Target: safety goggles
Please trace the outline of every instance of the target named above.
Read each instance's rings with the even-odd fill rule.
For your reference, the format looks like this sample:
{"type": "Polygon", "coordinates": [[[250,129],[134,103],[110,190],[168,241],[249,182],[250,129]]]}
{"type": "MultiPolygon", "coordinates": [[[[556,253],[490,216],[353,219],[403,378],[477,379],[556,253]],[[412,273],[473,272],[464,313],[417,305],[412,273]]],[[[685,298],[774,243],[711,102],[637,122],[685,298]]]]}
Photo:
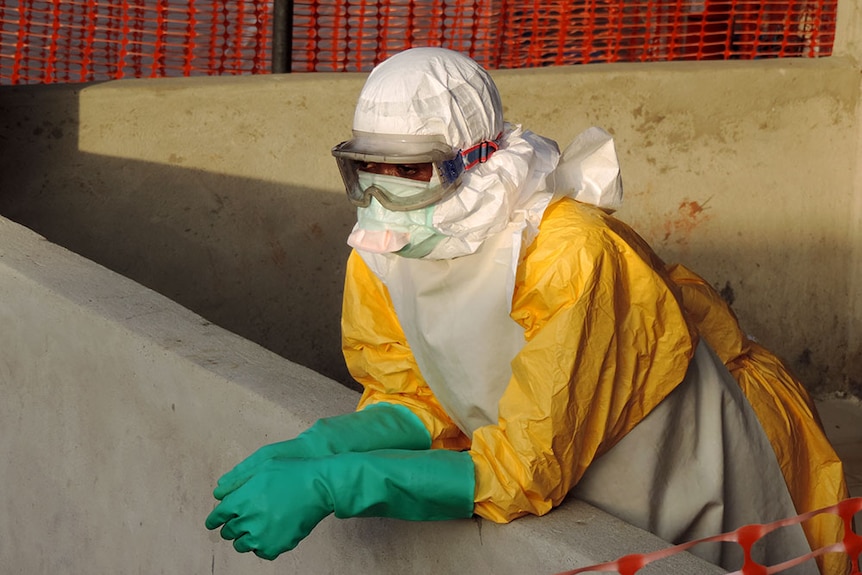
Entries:
{"type": "Polygon", "coordinates": [[[354,137],[350,140],[340,143],[332,149],[332,155],[336,158],[349,200],[356,206],[367,207],[374,196],[385,208],[394,211],[407,211],[422,208],[445,199],[459,188],[463,172],[474,165],[485,161],[499,147],[495,141],[484,141],[466,151],[458,150],[447,144],[442,136],[425,136],[377,134],[354,131],[354,137]],[[368,186],[360,182],[369,180],[360,176],[369,173],[383,173],[403,178],[427,182],[427,185],[391,186],[378,182],[368,186]]]}

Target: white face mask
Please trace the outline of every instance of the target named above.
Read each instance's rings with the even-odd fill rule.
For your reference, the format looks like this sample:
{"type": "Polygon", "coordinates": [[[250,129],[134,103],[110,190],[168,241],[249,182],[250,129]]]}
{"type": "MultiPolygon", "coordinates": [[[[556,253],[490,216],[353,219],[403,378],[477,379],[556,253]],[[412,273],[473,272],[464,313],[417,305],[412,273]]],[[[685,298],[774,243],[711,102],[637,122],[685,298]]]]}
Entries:
{"type": "MultiPolygon", "coordinates": [[[[369,207],[357,208],[357,223],[349,237],[347,242],[351,247],[373,253],[397,253],[402,257],[421,258],[428,254],[443,237],[431,226],[432,216],[435,205],[415,210],[399,212],[387,210],[373,197],[369,207]]],[[[391,195],[412,195],[427,189],[432,183],[386,175],[360,172],[358,176],[360,184],[364,189],[374,185],[383,188],[391,195]]]]}

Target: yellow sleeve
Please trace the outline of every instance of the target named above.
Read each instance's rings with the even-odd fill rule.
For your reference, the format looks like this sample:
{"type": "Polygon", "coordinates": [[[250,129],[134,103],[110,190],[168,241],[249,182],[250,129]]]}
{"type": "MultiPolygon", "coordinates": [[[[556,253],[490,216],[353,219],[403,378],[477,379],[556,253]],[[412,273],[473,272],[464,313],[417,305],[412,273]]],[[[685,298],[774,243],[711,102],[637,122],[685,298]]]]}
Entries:
{"type": "Polygon", "coordinates": [[[613,446],[682,381],[693,353],[694,339],[672,286],[663,271],[664,265],[632,230],[597,209],[565,199],[549,207],[542,222],[539,235],[527,251],[517,277],[512,318],[524,327],[527,343],[512,363],[513,375],[499,405],[499,423],[476,430],[470,451],[476,468],[476,514],[497,522],[506,522],[526,514],[542,515],[560,503],[595,458],[613,446]]]}
{"type": "MultiPolygon", "coordinates": [[[[699,276],[681,265],[669,267],[671,278],[680,288],[686,310],[695,321],[700,334],[713,348],[731,372],[751,405],[774,450],[797,512],[804,513],[832,505],[848,497],[842,463],[826,437],[814,403],[804,387],[773,353],[747,338],[740,328],[736,316],[717,291],[699,276]]],[[[838,541],[843,537],[844,527],[839,517],[826,514],[803,523],[803,528],[813,549],[838,541]]],[[[837,574],[846,573],[849,567],[846,556],[833,553],[818,558],[822,573],[837,574]]]]}
{"type": "Polygon", "coordinates": [[[352,252],[347,263],[342,314],[342,349],[349,372],[364,388],[357,410],[378,402],[388,402],[405,406],[419,417],[431,434],[432,448],[465,449],[469,448],[469,440],[447,415],[422,377],[392,305],[387,289],[366,265],[356,252],[352,252]]]}

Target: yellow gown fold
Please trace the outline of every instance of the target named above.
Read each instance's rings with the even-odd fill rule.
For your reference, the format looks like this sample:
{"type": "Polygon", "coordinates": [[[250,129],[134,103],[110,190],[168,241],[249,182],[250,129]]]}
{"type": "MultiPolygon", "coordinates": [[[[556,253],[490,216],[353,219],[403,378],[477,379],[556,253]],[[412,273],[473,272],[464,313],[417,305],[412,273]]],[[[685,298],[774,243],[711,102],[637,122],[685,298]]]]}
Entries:
{"type": "MultiPolygon", "coordinates": [[[[807,392],[774,354],[744,335],[734,313],[717,291],[698,275],[681,265],[669,266],[670,277],[680,287],[686,312],[695,322],[702,337],[708,342],[736,379],[758,418],[775,453],[797,512],[803,513],[833,505],[849,496],[842,463],[826,437],[814,404],[807,392]]],[[[801,525],[813,550],[842,539],[845,530],[840,517],[823,514],[801,525]]],[[[833,553],[817,559],[822,573],[829,575],[838,575],[850,572],[846,555],[833,553]]]]}

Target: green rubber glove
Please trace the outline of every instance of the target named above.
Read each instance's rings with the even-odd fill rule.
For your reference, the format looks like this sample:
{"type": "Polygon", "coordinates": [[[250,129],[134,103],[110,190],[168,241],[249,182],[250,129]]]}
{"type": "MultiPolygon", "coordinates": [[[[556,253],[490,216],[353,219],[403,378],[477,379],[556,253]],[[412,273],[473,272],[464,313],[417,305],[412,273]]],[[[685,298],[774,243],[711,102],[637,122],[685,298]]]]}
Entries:
{"type": "Polygon", "coordinates": [[[263,463],[249,480],[224,498],[205,520],[207,529],[221,528],[221,537],[232,542],[238,552],[252,551],[261,558],[271,560],[297,546],[323,518],[333,512],[340,518],[367,516],[389,517],[410,520],[441,520],[471,517],[475,485],[473,461],[469,453],[443,450],[379,450],[362,453],[347,453],[313,459],[271,459],[263,463]]]}
{"type": "Polygon", "coordinates": [[[386,403],[372,405],[358,412],[321,419],[294,439],[266,445],[257,450],[219,479],[213,494],[215,498],[220,500],[244,483],[263,462],[275,458],[313,458],[348,452],[364,452],[382,449],[396,449],[419,450],[429,449],[431,445],[430,433],[416,415],[404,406],[386,403]]]}

